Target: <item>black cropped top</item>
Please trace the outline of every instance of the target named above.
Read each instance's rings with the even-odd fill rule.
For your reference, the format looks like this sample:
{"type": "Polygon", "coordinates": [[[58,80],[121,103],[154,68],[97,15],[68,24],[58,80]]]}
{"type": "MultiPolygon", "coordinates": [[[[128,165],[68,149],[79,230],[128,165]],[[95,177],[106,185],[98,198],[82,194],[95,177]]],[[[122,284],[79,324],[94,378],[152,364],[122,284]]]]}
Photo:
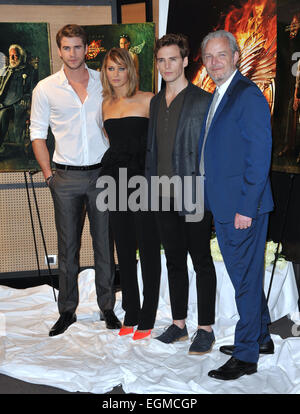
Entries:
{"type": "Polygon", "coordinates": [[[108,175],[118,179],[119,175],[119,168],[127,168],[127,176],[129,178],[135,175],[144,175],[145,161],[145,155],[147,139],[148,121],[147,117],[129,116],[128,117],[118,118],[110,118],[104,121],[104,126],[110,142],[110,147],[103,156],[101,163],[101,175],[108,175]]]}

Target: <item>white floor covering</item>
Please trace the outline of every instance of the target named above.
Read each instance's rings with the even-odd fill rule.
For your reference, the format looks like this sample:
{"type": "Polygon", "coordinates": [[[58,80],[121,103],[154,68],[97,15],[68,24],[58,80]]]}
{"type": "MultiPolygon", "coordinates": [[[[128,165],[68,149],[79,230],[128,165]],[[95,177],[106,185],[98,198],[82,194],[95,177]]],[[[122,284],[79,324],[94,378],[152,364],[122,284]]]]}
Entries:
{"type": "MultiPolygon", "coordinates": [[[[277,335],[271,335],[276,347],[275,354],[260,356],[257,373],[234,381],[218,381],[207,376],[207,372],[225,363],[229,357],[218,352],[220,345],[233,343],[233,333],[237,317],[232,286],[222,262],[216,262],[218,285],[216,309],[217,320],[214,329],[216,340],[212,353],[202,356],[188,356],[189,341],[168,345],[161,343],[153,338],[162,332],[171,322],[168,289],[164,256],[162,256],[163,266],[160,301],[155,328],[152,332],[152,338],[133,342],[131,336],[119,337],[118,332],[105,329],[105,322],[100,322],[94,287],[94,270],[85,270],[79,276],[80,296],[80,304],[77,311],[78,321],[63,334],[56,337],[49,337],[48,333],[58,316],[52,288],[46,285],[20,290],[0,286],[0,373],[32,383],[49,385],[73,392],[79,391],[99,394],[107,392],[117,385],[121,385],[126,393],[149,394],[234,394],[300,394],[300,338],[294,337],[283,340],[277,335]]],[[[276,320],[288,314],[297,316],[298,295],[291,262],[286,267],[276,271],[269,303],[272,321],[276,320]]],[[[196,329],[197,321],[195,298],[195,277],[189,258],[190,282],[189,314],[187,324],[190,338],[196,329]]],[[[119,291],[115,309],[117,316],[122,320],[121,295],[119,291]]],[[[270,269],[266,273],[266,292],[269,284],[270,269]]]]}

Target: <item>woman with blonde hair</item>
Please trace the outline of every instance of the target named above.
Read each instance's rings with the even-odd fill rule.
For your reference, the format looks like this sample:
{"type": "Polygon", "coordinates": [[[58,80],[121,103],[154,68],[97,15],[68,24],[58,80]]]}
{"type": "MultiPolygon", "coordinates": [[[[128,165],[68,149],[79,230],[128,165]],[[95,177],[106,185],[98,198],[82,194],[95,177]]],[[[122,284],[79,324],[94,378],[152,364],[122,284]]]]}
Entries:
{"type": "MultiPolygon", "coordinates": [[[[119,187],[120,173],[127,172],[127,183],[132,176],[144,175],[146,146],[150,100],[154,97],[152,93],[137,90],[138,81],[134,63],[128,51],[120,48],[113,48],[105,56],[101,72],[101,79],[103,87],[103,103],[102,108],[105,133],[110,143],[110,147],[102,158],[102,166],[101,175],[108,175],[115,179],[117,192],[119,187]]],[[[119,207],[119,194],[116,193],[116,211],[110,211],[110,221],[116,246],[120,273],[120,278],[122,293],[122,306],[125,312],[124,322],[119,334],[121,336],[133,333],[136,324],[137,328],[133,336],[134,340],[150,337],[155,321],[159,295],[161,266],[160,255],[160,242],[153,213],[149,211],[131,211],[127,202],[127,209],[119,207]],[[138,246],[141,263],[143,286],[143,303],[141,307],[137,274],[136,250],[138,246]]],[[[134,189],[128,189],[127,192],[128,198],[134,189]]]]}

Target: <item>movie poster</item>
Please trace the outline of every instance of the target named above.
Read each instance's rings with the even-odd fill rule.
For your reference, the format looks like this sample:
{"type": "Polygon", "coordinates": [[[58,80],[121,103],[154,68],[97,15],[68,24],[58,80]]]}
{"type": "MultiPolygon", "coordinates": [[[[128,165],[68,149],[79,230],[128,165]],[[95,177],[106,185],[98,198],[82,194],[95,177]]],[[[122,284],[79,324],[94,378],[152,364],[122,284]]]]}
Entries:
{"type": "Polygon", "coordinates": [[[202,63],[200,45],[204,36],[213,30],[224,29],[230,31],[235,35],[241,50],[240,71],[255,82],[261,90],[268,101],[272,117],[273,146],[272,169],[278,171],[300,173],[300,154],[299,97],[300,57],[300,7],[299,0],[244,0],[212,0],[208,2],[199,4],[198,0],[187,0],[184,4],[179,0],[170,0],[167,33],[180,32],[186,34],[189,38],[191,49],[190,61],[187,71],[187,76],[192,82],[208,91],[213,92],[215,86],[213,82],[208,76],[202,63]]]}
{"type": "MultiPolygon", "coordinates": [[[[31,145],[29,128],[32,91],[39,80],[51,74],[48,25],[44,23],[0,23],[0,170],[5,172],[34,170],[39,168],[34,156],[31,145]]],[[[53,151],[53,140],[49,139],[47,143],[51,154],[53,151]]]]}
{"type": "Polygon", "coordinates": [[[272,169],[278,171],[292,173],[300,173],[300,4],[298,0],[277,0],[277,20],[278,42],[277,74],[276,81],[276,93],[275,106],[273,120],[273,158],[272,169]]]}
{"type": "Polygon", "coordinates": [[[86,59],[87,65],[92,69],[100,71],[104,57],[107,51],[114,47],[126,48],[130,53],[135,64],[139,80],[139,89],[143,91],[153,91],[154,87],[154,58],[153,53],[155,38],[155,28],[154,23],[140,23],[136,24],[105,25],[97,26],[83,26],[88,36],[88,53],[86,59]]]}

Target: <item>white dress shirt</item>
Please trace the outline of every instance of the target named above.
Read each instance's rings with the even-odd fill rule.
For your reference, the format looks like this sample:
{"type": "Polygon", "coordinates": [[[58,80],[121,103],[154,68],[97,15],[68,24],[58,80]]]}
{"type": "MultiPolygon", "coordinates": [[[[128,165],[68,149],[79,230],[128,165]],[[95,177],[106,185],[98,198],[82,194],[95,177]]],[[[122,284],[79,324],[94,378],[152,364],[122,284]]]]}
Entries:
{"type": "Polygon", "coordinates": [[[214,108],[214,111],[213,116],[216,111],[224,95],[232,80],[237,70],[235,70],[231,76],[221,85],[216,87],[219,94],[219,96],[214,108]]]}
{"type": "Polygon", "coordinates": [[[85,166],[96,164],[100,162],[102,157],[108,146],[107,141],[104,136],[102,130],[102,87],[100,79],[100,73],[94,70],[87,68],[89,73],[89,79],[87,89],[87,97],[83,103],[68,81],[62,67],[60,71],[40,81],[35,88],[32,96],[31,119],[30,132],[32,141],[36,139],[47,139],[49,125],[55,138],[55,150],[53,156],[53,161],[64,165],[85,166]]]}

